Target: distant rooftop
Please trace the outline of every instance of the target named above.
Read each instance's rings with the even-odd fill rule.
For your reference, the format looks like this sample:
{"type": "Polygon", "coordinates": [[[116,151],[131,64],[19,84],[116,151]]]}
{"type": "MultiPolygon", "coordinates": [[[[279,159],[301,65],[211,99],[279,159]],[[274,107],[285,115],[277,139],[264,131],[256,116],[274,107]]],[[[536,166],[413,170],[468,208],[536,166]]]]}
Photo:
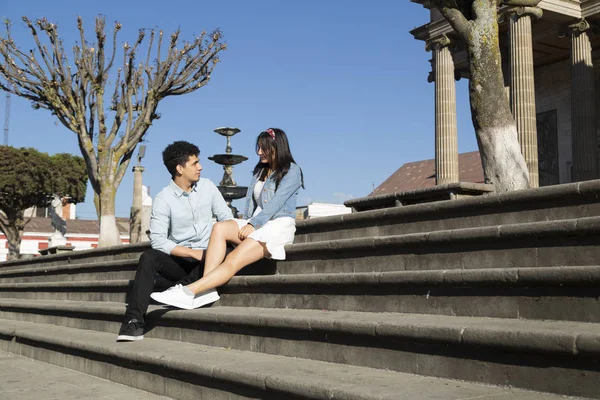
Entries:
{"type": "MultiPolygon", "coordinates": [[[[435,186],[435,159],[428,159],[404,164],[373,191],[369,196],[381,195],[422,188],[435,186]]],[[[466,153],[459,154],[459,180],[463,182],[484,183],[484,179],[479,152],[475,151],[466,153]]]]}
{"type": "MultiPolygon", "coordinates": [[[[82,234],[99,235],[99,220],[88,220],[74,219],[72,220],[67,220],[67,234],[82,234]]],[[[33,217],[29,223],[25,227],[25,232],[55,232],[51,225],[51,218],[37,217],[33,217]]],[[[116,218],[117,226],[121,235],[129,235],[129,218],[116,218]]]]}

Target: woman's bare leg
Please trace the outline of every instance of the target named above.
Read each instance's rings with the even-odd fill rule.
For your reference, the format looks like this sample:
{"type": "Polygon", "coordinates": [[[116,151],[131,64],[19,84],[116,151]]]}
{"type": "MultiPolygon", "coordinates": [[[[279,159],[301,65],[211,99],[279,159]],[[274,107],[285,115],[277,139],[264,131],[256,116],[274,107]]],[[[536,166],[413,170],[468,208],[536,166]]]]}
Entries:
{"type": "Polygon", "coordinates": [[[223,263],[206,274],[199,280],[189,285],[188,288],[195,294],[219,287],[227,282],[240,270],[244,267],[263,258],[269,254],[265,245],[250,238],[248,238],[243,241],[228,255],[223,263]]]}
{"type": "Polygon", "coordinates": [[[217,222],[213,227],[207,249],[205,253],[205,263],[203,276],[207,275],[218,266],[222,263],[225,258],[227,242],[229,242],[237,245],[241,242],[238,236],[239,229],[237,223],[231,220],[217,222]]]}

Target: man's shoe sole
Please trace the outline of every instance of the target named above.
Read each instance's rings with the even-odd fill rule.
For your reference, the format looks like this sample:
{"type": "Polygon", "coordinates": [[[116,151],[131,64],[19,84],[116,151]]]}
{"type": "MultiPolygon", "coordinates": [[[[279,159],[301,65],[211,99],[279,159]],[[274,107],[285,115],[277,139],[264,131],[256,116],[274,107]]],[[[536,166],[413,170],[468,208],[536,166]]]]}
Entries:
{"type": "Polygon", "coordinates": [[[220,297],[217,291],[213,291],[215,292],[198,297],[199,298],[194,298],[193,304],[193,308],[198,308],[208,304],[213,303],[219,300],[221,298],[220,297]]]}
{"type": "Polygon", "coordinates": [[[183,309],[189,310],[201,307],[208,304],[212,303],[216,301],[220,298],[216,289],[214,292],[194,298],[192,305],[189,305],[189,303],[182,303],[175,301],[166,301],[165,299],[161,299],[161,293],[152,293],[151,298],[156,301],[163,304],[183,309]]]}
{"type": "Polygon", "coordinates": [[[135,336],[123,335],[119,335],[117,338],[117,342],[122,341],[135,341],[144,339],[144,336],[135,336]]]}
{"type": "Polygon", "coordinates": [[[190,310],[194,308],[194,307],[187,304],[171,301],[166,301],[162,299],[160,295],[163,293],[152,293],[151,296],[152,299],[162,304],[163,304],[175,307],[182,309],[190,310]]]}

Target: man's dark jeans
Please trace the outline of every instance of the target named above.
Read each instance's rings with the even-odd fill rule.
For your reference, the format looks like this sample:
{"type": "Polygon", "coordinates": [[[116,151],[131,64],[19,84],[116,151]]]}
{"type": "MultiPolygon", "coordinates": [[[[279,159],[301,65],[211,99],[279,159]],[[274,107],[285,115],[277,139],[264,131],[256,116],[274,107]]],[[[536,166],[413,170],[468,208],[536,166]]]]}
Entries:
{"type": "Polygon", "coordinates": [[[168,255],[155,249],[151,249],[144,252],[140,257],[134,283],[133,288],[129,294],[129,299],[126,311],[126,321],[133,319],[143,322],[150,300],[150,295],[153,291],[155,278],[157,274],[172,282],[186,285],[195,281],[201,278],[203,273],[203,264],[196,260],[168,255]]]}

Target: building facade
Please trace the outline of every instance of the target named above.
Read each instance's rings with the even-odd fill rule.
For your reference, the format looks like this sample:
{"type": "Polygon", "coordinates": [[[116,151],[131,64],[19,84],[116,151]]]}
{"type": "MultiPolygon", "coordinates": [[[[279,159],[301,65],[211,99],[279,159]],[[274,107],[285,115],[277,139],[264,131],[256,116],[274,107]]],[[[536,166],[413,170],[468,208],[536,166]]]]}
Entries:
{"type": "MultiPolygon", "coordinates": [[[[48,208],[43,208],[33,207],[26,210],[24,214],[25,218],[30,218],[28,223],[25,228],[22,238],[20,253],[25,257],[29,256],[32,257],[41,255],[38,251],[48,249],[50,245],[49,239],[55,232],[48,208]]],[[[61,208],[62,218],[66,221],[67,229],[65,245],[73,248],[73,250],[82,250],[96,248],[98,244],[99,234],[99,224],[97,220],[84,220],[76,219],[76,204],[68,203],[61,208]]],[[[129,243],[129,219],[117,218],[117,224],[120,234],[120,238],[123,244],[129,243]]],[[[5,235],[0,231],[0,262],[8,260],[8,242],[5,235]]]]}
{"type": "MultiPolygon", "coordinates": [[[[20,253],[25,257],[29,256],[32,257],[41,255],[38,251],[48,249],[49,245],[49,239],[55,231],[51,222],[51,218],[43,217],[32,217],[26,226],[23,235],[20,249],[20,253]]],[[[66,246],[72,246],[74,250],[82,250],[96,248],[98,244],[99,234],[99,224],[97,220],[89,220],[71,219],[67,221],[66,246]]],[[[119,230],[121,242],[124,244],[129,244],[129,219],[125,218],[117,218],[117,226],[119,230]]],[[[5,235],[0,232],[0,262],[7,260],[8,254],[8,242],[5,235]]]]}
{"type": "MultiPolygon", "coordinates": [[[[598,88],[600,77],[600,0],[541,0],[535,8],[529,0],[521,6],[499,6],[500,46],[506,91],[517,126],[521,148],[529,169],[531,186],[536,187],[599,178],[599,115],[596,108],[600,103],[598,88]]],[[[456,115],[456,80],[470,78],[467,53],[449,24],[437,10],[430,9],[430,22],[411,31],[414,38],[425,42],[427,50],[432,52],[432,70],[428,78],[435,86],[435,167],[437,185],[459,181],[456,115]]],[[[426,6],[425,0],[410,0],[426,6]]]]}

